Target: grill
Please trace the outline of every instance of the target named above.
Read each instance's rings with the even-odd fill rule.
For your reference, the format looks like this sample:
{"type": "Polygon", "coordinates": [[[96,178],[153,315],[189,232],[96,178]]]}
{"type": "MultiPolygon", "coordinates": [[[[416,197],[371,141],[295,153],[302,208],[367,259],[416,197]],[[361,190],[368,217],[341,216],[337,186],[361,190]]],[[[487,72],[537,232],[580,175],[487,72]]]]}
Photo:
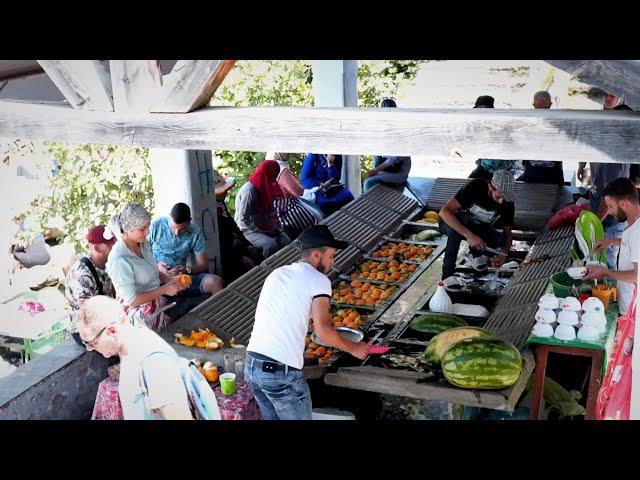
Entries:
{"type": "Polygon", "coordinates": [[[535,322],[535,313],[537,309],[537,305],[521,306],[517,308],[495,313],[491,317],[484,328],[488,329],[497,337],[509,342],[513,343],[516,348],[521,349],[529,336],[535,322]]]}
{"type": "Polygon", "coordinates": [[[536,259],[546,254],[551,257],[555,257],[561,255],[566,256],[570,250],[574,241],[574,236],[567,237],[557,240],[551,241],[541,244],[536,243],[531,249],[527,257],[529,259],[536,259]]]}
{"type": "Polygon", "coordinates": [[[571,259],[565,255],[565,256],[553,258],[544,262],[532,265],[525,268],[520,272],[518,272],[516,279],[517,283],[523,283],[541,279],[547,281],[552,274],[567,269],[571,264],[571,259]]]}
{"type": "Polygon", "coordinates": [[[361,201],[353,202],[344,208],[345,211],[364,222],[374,226],[379,229],[383,229],[388,231],[400,224],[403,218],[400,214],[381,205],[365,199],[361,201]]]}
{"type": "MultiPolygon", "coordinates": [[[[537,280],[526,283],[510,284],[504,291],[504,295],[498,302],[494,311],[494,316],[496,312],[517,308],[521,308],[525,304],[537,304],[539,299],[544,293],[548,284],[548,278],[540,278],[537,280]]],[[[493,316],[489,317],[489,324],[493,316]]]]}
{"type": "Polygon", "coordinates": [[[220,291],[204,302],[193,309],[190,313],[198,317],[202,322],[202,328],[208,327],[214,331],[217,329],[222,329],[238,341],[244,343],[248,342],[254,321],[256,303],[243,295],[233,290],[227,288],[220,291]]]}
{"type": "Polygon", "coordinates": [[[362,221],[344,211],[339,211],[323,221],[329,228],[336,238],[347,241],[352,244],[365,251],[375,245],[382,236],[382,232],[369,224],[362,221]]]}
{"type": "Polygon", "coordinates": [[[284,265],[288,265],[296,261],[299,257],[299,248],[300,244],[298,241],[294,241],[289,245],[280,250],[276,253],[262,262],[261,265],[266,268],[274,269],[284,265]]]}
{"type": "Polygon", "coordinates": [[[356,262],[360,261],[363,257],[362,253],[357,247],[353,246],[349,246],[348,248],[339,251],[334,255],[335,263],[334,268],[341,272],[345,272],[349,270],[356,262]]]}
{"type": "MultiPolygon", "coordinates": [[[[515,183],[515,196],[517,200],[515,206],[515,227],[525,229],[539,229],[543,227],[556,205],[560,189],[554,185],[515,183]]],[[[437,178],[427,200],[428,208],[438,210],[461,188],[470,180],[468,179],[437,178]]]]}
{"type": "Polygon", "coordinates": [[[381,185],[377,185],[362,196],[369,201],[381,205],[396,212],[405,217],[416,209],[418,205],[416,201],[394,190],[381,185]]]}
{"type": "Polygon", "coordinates": [[[272,270],[258,265],[240,277],[230,284],[229,284],[227,288],[234,290],[252,300],[257,300],[265,280],[272,270]]]}
{"type": "Polygon", "coordinates": [[[568,237],[574,237],[574,225],[570,224],[556,229],[548,230],[540,237],[536,243],[539,245],[549,242],[556,241],[568,237]]]}

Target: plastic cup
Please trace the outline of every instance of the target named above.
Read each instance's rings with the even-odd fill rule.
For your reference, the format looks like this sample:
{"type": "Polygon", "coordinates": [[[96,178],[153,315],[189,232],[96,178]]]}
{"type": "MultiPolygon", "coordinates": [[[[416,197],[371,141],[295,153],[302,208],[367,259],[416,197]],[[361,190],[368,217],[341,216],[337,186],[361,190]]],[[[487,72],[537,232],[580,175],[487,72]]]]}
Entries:
{"type": "Polygon", "coordinates": [[[236,375],[233,373],[224,373],[219,376],[220,385],[222,394],[227,395],[232,395],[237,391],[236,375]]]}

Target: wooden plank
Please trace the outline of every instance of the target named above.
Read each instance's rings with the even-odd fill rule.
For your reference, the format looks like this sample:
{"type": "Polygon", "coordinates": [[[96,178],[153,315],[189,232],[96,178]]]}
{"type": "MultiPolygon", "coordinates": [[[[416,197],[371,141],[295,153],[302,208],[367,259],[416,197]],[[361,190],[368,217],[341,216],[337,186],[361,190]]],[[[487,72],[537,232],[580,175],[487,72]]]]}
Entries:
{"type": "Polygon", "coordinates": [[[110,60],[110,71],[113,96],[114,110],[120,112],[148,112],[152,104],[157,100],[162,84],[162,74],[158,60],[110,60]]]}
{"type": "Polygon", "coordinates": [[[10,80],[44,72],[42,68],[36,60],[0,60],[0,81],[10,80]]]}
{"type": "Polygon", "coordinates": [[[1,101],[0,106],[0,138],[47,139],[81,144],[88,143],[186,149],[217,149],[237,151],[287,151],[294,152],[331,151],[352,154],[442,155],[453,145],[462,145],[466,150],[465,159],[488,158],[550,160],[573,162],[577,159],[594,162],[636,162],[640,152],[640,112],[608,111],[454,109],[379,109],[276,107],[205,107],[187,115],[115,113],[82,111],[57,106],[1,101]]]}
{"type": "Polygon", "coordinates": [[[97,60],[38,60],[39,64],[45,71],[49,77],[65,97],[71,106],[76,109],[100,111],[113,111],[111,84],[110,76],[104,64],[97,60]]]}
{"type": "Polygon", "coordinates": [[[607,92],[624,98],[627,105],[635,109],[640,109],[640,92],[637,87],[640,82],[640,61],[636,60],[545,60],[550,64],[573,75],[580,81],[601,89],[607,92]]]}
{"type": "Polygon", "coordinates": [[[518,380],[513,386],[501,391],[479,390],[468,390],[457,388],[447,384],[431,383],[416,383],[417,379],[425,376],[418,373],[372,367],[352,367],[339,369],[337,373],[326,373],[324,382],[329,385],[419,399],[440,401],[468,406],[513,411],[530,377],[534,367],[534,362],[532,352],[528,349],[521,353],[524,361],[522,372],[518,380]]]}
{"type": "Polygon", "coordinates": [[[170,74],[166,75],[163,81],[164,85],[161,90],[160,97],[152,106],[151,111],[156,112],[165,112],[186,113],[205,105],[222,82],[235,63],[235,60],[180,60],[175,65],[170,74]]]}

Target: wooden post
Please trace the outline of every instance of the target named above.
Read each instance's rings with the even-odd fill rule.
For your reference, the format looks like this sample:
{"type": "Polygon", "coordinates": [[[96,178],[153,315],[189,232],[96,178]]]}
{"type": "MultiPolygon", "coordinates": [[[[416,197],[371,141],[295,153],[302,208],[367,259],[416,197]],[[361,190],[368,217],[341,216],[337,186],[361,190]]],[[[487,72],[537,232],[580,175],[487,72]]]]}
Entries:
{"type": "Polygon", "coordinates": [[[220,274],[221,270],[215,195],[213,184],[213,177],[212,156],[210,151],[204,150],[150,149],[149,154],[154,188],[155,210],[156,216],[168,216],[173,204],[183,202],[190,206],[192,214],[192,221],[202,230],[205,235],[210,272],[220,274]]]}
{"type": "MultiPolygon", "coordinates": [[[[338,60],[331,61],[324,60],[312,62],[313,77],[314,101],[315,107],[358,107],[357,82],[357,71],[358,67],[356,59],[344,61],[338,60]]],[[[343,155],[344,160],[341,180],[356,198],[361,195],[361,168],[359,155],[343,155]]],[[[332,151],[314,152],[315,153],[331,153],[342,154],[343,152],[332,151]]]]}

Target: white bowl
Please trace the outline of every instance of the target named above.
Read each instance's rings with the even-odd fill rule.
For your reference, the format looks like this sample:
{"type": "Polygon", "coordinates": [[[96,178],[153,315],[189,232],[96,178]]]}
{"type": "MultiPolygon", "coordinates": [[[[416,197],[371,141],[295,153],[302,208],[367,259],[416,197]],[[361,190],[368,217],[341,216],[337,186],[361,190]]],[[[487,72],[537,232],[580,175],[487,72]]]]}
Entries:
{"type": "Polygon", "coordinates": [[[557,320],[559,324],[570,325],[568,326],[573,326],[578,324],[579,320],[577,312],[569,310],[563,310],[558,313],[557,320]]]}
{"type": "Polygon", "coordinates": [[[566,310],[573,311],[577,312],[582,310],[582,307],[579,300],[577,298],[573,297],[565,297],[560,303],[560,307],[562,310],[566,310]]]}
{"type": "Polygon", "coordinates": [[[582,304],[582,309],[586,312],[599,312],[604,314],[605,310],[603,302],[599,298],[595,297],[588,297],[582,304]]]}
{"type": "Polygon", "coordinates": [[[572,267],[567,269],[567,273],[571,278],[576,279],[581,279],[585,276],[587,272],[587,268],[585,267],[572,267]]]}
{"type": "Polygon", "coordinates": [[[557,318],[555,311],[541,308],[539,308],[535,315],[535,319],[537,322],[550,324],[556,322],[557,318]]]}
{"type": "Polygon", "coordinates": [[[559,324],[556,328],[554,333],[554,337],[558,339],[568,341],[576,339],[576,333],[574,327],[567,325],[563,324],[559,324]]]}
{"type": "Polygon", "coordinates": [[[600,334],[597,328],[590,326],[583,326],[578,330],[577,337],[581,340],[590,342],[598,340],[600,334]]]}
{"type": "Polygon", "coordinates": [[[604,314],[600,312],[585,312],[581,318],[581,323],[585,325],[592,326],[606,325],[606,318],[604,314]]]}
{"type": "Polygon", "coordinates": [[[560,300],[556,296],[552,294],[545,294],[539,299],[538,306],[542,308],[551,310],[558,309],[560,304],[560,300]]]}
{"type": "Polygon", "coordinates": [[[533,335],[540,337],[552,337],[554,333],[553,327],[548,323],[536,322],[532,330],[533,335]]]}

